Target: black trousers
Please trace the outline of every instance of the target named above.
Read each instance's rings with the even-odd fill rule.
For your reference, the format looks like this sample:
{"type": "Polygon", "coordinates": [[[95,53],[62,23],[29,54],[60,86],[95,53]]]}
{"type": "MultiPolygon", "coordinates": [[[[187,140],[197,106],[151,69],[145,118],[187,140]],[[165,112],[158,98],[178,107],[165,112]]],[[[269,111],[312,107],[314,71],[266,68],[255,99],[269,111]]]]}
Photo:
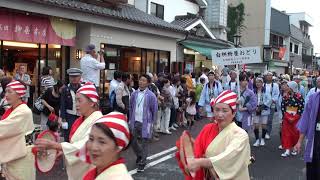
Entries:
{"type": "Polygon", "coordinates": [[[136,165],[140,165],[145,166],[147,161],[148,152],[149,148],[148,147],[148,143],[149,139],[145,138],[142,138],[142,123],[138,122],[135,122],[135,125],[133,130],[131,130],[132,136],[132,140],[131,145],[137,157],[136,165]]]}
{"type": "Polygon", "coordinates": [[[170,127],[175,123],[177,122],[177,109],[173,108],[171,108],[170,117],[169,127],[170,127]]]}
{"type": "Polygon", "coordinates": [[[306,172],[307,180],[320,180],[320,158],[319,160],[315,160],[315,158],[311,163],[307,163],[306,166],[306,172]]]}

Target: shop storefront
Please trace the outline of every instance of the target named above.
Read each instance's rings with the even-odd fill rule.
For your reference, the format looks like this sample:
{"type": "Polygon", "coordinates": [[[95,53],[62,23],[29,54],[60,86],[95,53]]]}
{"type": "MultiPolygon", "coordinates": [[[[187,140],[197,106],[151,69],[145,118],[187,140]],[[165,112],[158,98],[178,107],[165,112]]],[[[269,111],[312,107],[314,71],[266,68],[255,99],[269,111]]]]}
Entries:
{"type": "MultiPolygon", "coordinates": [[[[130,5],[119,3],[114,3],[113,6],[108,6],[102,1],[98,1],[94,3],[91,1],[73,1],[70,3],[64,0],[46,1],[40,1],[32,0],[30,1],[17,0],[4,3],[0,2],[0,6],[21,11],[29,12],[33,14],[41,14],[47,18],[49,23],[46,34],[46,39],[42,40],[35,39],[27,40],[20,40],[13,38],[7,41],[26,42],[39,45],[33,48],[41,52],[43,51],[41,47],[46,44],[51,45],[61,45],[60,56],[62,67],[58,67],[64,77],[65,70],[69,67],[80,67],[80,59],[84,54],[83,49],[89,44],[95,44],[97,52],[101,49],[105,49],[106,70],[101,73],[101,87],[109,82],[113,77],[113,71],[119,70],[133,74],[138,74],[149,72],[154,73],[167,72],[171,72],[170,64],[176,61],[177,57],[177,42],[185,38],[187,31],[180,27],[169,23],[154,16],[141,11],[130,5]],[[65,19],[73,19],[69,22],[72,24],[73,34],[63,34],[65,31],[56,31],[53,34],[57,36],[60,41],[53,41],[51,37],[50,29],[54,30],[70,26],[66,25],[52,26],[52,19],[56,19],[56,23],[65,21],[65,19]],[[70,45],[68,40],[73,40],[70,45]],[[67,56],[67,62],[63,59],[67,56]]],[[[38,56],[35,65],[36,69],[40,68],[43,59],[45,64],[50,64],[50,55],[47,56],[49,47],[44,50],[47,54],[34,53],[38,56]]],[[[40,74],[33,69],[33,74],[40,74]]]]}
{"type": "MultiPolygon", "coordinates": [[[[113,75],[116,70],[129,73],[137,77],[144,73],[168,73],[172,72],[170,64],[176,60],[176,36],[183,38],[185,34],[173,32],[174,36],[173,37],[163,36],[147,33],[128,30],[127,24],[120,24],[124,27],[122,29],[113,27],[98,25],[81,22],[77,24],[77,42],[76,49],[72,47],[73,51],[82,51],[81,55],[83,55],[83,49],[88,43],[95,44],[97,51],[104,50],[104,57],[106,65],[106,69],[100,75],[101,79],[100,86],[102,89],[101,91],[103,94],[108,93],[109,82],[113,79],[113,75]]],[[[79,60],[70,66],[79,67],[79,60]]],[[[146,27],[145,29],[141,29],[141,31],[148,30],[146,27]]],[[[170,35],[171,31],[166,34],[170,35]]],[[[81,60],[81,56],[77,58],[81,60]]]]}
{"type": "Polygon", "coordinates": [[[177,64],[175,68],[176,68],[177,72],[182,73],[183,73],[184,69],[188,69],[192,72],[199,74],[203,69],[204,68],[214,69],[218,68],[217,63],[216,65],[212,59],[211,51],[215,49],[227,49],[232,47],[232,45],[227,42],[220,40],[201,37],[190,36],[185,40],[179,43],[182,48],[183,54],[183,61],[184,59],[183,65],[181,65],[177,64]]]}
{"type": "Polygon", "coordinates": [[[74,22],[64,19],[34,14],[24,13],[2,8],[0,11],[0,65],[7,75],[13,77],[17,72],[18,68],[22,65],[26,67],[27,71],[31,78],[32,82],[31,93],[37,92],[37,90],[42,68],[46,66],[52,66],[55,80],[61,80],[64,76],[64,72],[67,64],[66,61],[70,55],[70,46],[75,45],[76,27],[74,22]]]}
{"type": "Polygon", "coordinates": [[[139,75],[143,73],[157,73],[157,74],[161,72],[166,73],[170,73],[170,52],[168,51],[156,50],[141,48],[122,46],[104,44],[100,44],[105,53],[105,57],[106,67],[108,71],[107,79],[112,80],[114,70],[118,70],[132,74],[136,74],[139,75]]]}
{"type": "Polygon", "coordinates": [[[289,73],[288,70],[288,64],[290,64],[286,61],[282,60],[281,61],[271,60],[273,61],[269,62],[269,71],[275,72],[279,75],[280,74],[284,74],[289,73]]]}

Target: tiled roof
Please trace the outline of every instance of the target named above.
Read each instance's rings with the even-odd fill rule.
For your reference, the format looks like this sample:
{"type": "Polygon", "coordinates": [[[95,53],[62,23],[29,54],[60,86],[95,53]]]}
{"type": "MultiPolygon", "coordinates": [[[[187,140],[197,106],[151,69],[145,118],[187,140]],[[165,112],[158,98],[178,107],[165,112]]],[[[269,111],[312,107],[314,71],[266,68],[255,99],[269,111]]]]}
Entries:
{"type": "Polygon", "coordinates": [[[217,46],[220,46],[224,48],[232,48],[233,46],[232,42],[226,41],[219,39],[214,39],[203,37],[201,37],[197,36],[189,35],[186,40],[197,41],[197,42],[201,42],[217,46]]]}
{"type": "Polygon", "coordinates": [[[183,16],[177,16],[174,21],[171,22],[171,24],[179,26],[185,29],[186,28],[201,18],[197,17],[183,16]]]}
{"type": "Polygon", "coordinates": [[[292,37],[297,40],[301,42],[303,42],[303,34],[301,30],[297,27],[295,25],[291,24],[290,27],[291,37],[292,37]]]}
{"type": "Polygon", "coordinates": [[[305,37],[304,36],[303,42],[303,46],[308,48],[313,47],[313,45],[310,39],[305,37]]]}
{"type": "Polygon", "coordinates": [[[157,27],[174,31],[185,32],[185,30],[181,27],[167,22],[163,20],[152,15],[150,15],[138,9],[131,5],[126,4],[120,5],[116,9],[112,9],[108,8],[85,3],[78,0],[30,0],[32,1],[40,3],[59,7],[68,9],[72,9],[87,13],[89,13],[104,16],[119,19],[130,22],[142,24],[150,26],[157,27]]]}

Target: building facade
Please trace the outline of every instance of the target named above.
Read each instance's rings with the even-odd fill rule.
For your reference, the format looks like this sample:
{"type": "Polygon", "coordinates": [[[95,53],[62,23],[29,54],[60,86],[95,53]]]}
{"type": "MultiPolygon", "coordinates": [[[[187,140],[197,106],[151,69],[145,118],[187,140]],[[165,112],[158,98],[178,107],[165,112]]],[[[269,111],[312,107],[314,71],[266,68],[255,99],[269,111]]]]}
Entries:
{"type": "Polygon", "coordinates": [[[271,59],[270,37],[271,29],[271,0],[262,0],[258,1],[246,0],[238,1],[240,0],[229,0],[228,3],[229,6],[236,6],[240,3],[244,3],[244,12],[245,14],[243,26],[245,27],[241,32],[241,45],[244,47],[257,46],[261,48],[261,63],[257,64],[250,64],[246,66],[246,69],[250,71],[261,73],[265,72],[271,59]]]}
{"type": "Polygon", "coordinates": [[[290,16],[290,23],[299,28],[302,34],[303,38],[301,54],[302,56],[302,62],[301,66],[295,67],[299,69],[296,70],[301,70],[311,72],[315,69],[315,66],[312,65],[312,57],[314,53],[313,50],[313,46],[309,32],[309,29],[312,27],[313,23],[313,19],[309,15],[304,12],[299,12],[301,13],[288,13],[289,17],[290,16]]]}
{"type": "Polygon", "coordinates": [[[289,16],[285,13],[273,8],[271,8],[270,31],[270,40],[269,45],[270,49],[270,56],[265,56],[265,63],[266,61],[268,67],[267,69],[276,73],[279,74],[289,73],[289,69],[288,69],[290,54],[289,50],[290,42],[290,27],[289,16]]]}
{"type": "Polygon", "coordinates": [[[204,10],[204,18],[210,29],[217,38],[223,40],[227,40],[227,24],[228,8],[228,4],[227,0],[207,0],[208,4],[208,5],[204,10]]]}
{"type": "MultiPolygon", "coordinates": [[[[11,14],[18,19],[21,24],[12,24],[13,28],[9,30],[13,37],[20,37],[18,38],[6,39],[5,36],[1,36],[1,46],[0,57],[2,66],[8,73],[15,74],[15,68],[11,68],[23,63],[28,64],[28,71],[33,77],[33,86],[37,87],[38,82],[41,72],[41,67],[48,65],[53,67],[56,79],[66,79],[66,70],[70,67],[80,67],[80,58],[84,55],[83,48],[89,44],[93,44],[97,47],[97,51],[103,48],[105,52],[106,70],[101,73],[101,87],[105,90],[107,82],[113,78],[113,71],[120,70],[134,74],[139,74],[147,72],[157,73],[162,72],[170,72],[170,68],[171,63],[176,61],[176,42],[185,38],[186,31],[180,27],[169,23],[139,10],[125,0],[110,3],[93,0],[87,1],[79,1],[57,0],[53,1],[43,0],[9,0],[0,2],[2,21],[6,19],[4,14],[11,14]],[[25,32],[26,24],[35,24],[35,22],[46,21],[49,27],[39,27],[36,29],[46,29],[48,37],[40,39],[35,36],[18,36],[14,34],[16,29],[25,32]],[[14,64],[7,68],[8,62],[14,64]],[[63,33],[68,31],[68,35],[63,33]]],[[[36,28],[33,25],[30,31],[35,32],[36,28]]]]}
{"type": "Polygon", "coordinates": [[[211,49],[217,49],[230,48],[231,46],[229,42],[225,41],[226,37],[227,1],[223,0],[177,0],[173,1],[169,0],[140,0],[134,2],[135,7],[147,13],[162,19],[172,24],[180,27],[187,31],[185,39],[177,42],[177,62],[172,62],[172,72],[178,72],[183,73],[184,69],[188,69],[194,72],[198,72],[202,70],[202,68],[206,67],[211,69],[216,67],[211,57],[211,49]]]}
{"type": "Polygon", "coordinates": [[[290,39],[290,46],[289,50],[290,54],[290,72],[292,67],[292,72],[294,72],[296,68],[303,67],[302,56],[302,45],[304,40],[302,31],[297,27],[295,25],[291,24],[290,27],[290,34],[291,32],[290,39]]]}

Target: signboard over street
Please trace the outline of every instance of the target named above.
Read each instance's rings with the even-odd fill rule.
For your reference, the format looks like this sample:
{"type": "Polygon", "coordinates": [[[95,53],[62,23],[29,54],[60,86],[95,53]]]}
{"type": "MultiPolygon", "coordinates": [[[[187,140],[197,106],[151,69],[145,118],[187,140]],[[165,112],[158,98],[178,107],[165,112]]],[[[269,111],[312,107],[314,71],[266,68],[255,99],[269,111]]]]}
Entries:
{"type": "Polygon", "coordinates": [[[234,65],[238,64],[240,65],[244,64],[261,63],[262,61],[260,53],[260,47],[247,47],[243,48],[235,48],[231,49],[215,50],[212,51],[212,59],[214,64],[221,65],[234,65]]]}

